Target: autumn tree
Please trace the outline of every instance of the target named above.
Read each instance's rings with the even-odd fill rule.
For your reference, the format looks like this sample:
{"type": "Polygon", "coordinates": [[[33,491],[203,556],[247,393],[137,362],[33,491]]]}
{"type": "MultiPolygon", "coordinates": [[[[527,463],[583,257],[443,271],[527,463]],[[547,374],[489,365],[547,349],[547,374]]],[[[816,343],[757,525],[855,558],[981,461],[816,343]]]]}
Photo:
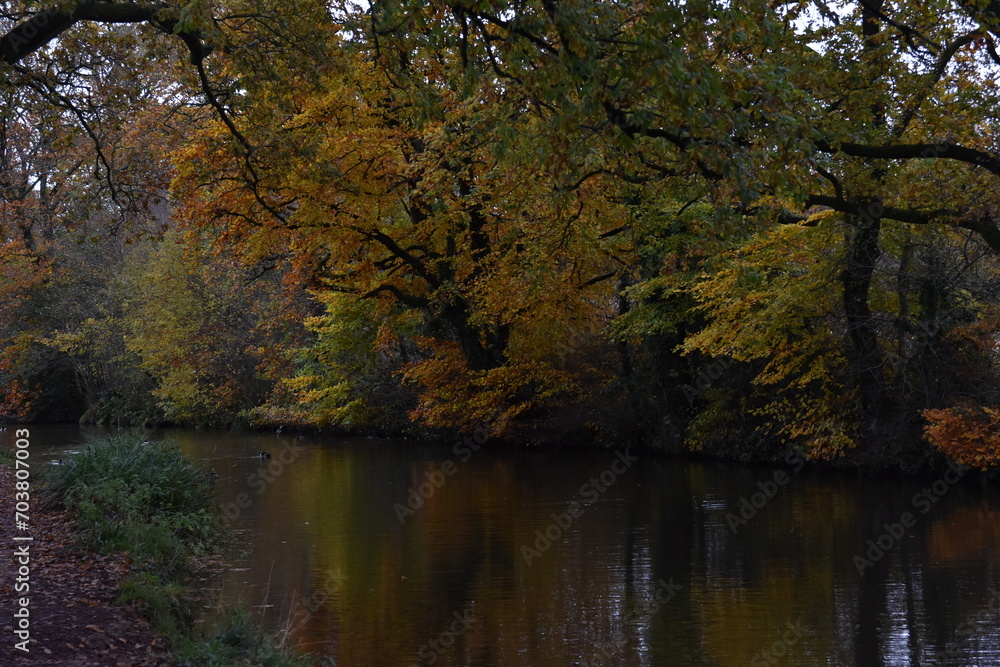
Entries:
{"type": "MultiPolygon", "coordinates": [[[[906,442],[921,433],[919,409],[947,407],[959,397],[939,371],[993,354],[973,339],[987,337],[994,304],[991,255],[1000,250],[995,180],[1000,172],[995,136],[1000,7],[991,2],[749,3],[479,2],[384,0],[366,6],[271,1],[215,3],[79,2],[37,9],[11,5],[0,49],[12,86],[69,113],[105,159],[97,117],[74,96],[107,25],[125,23],[146,53],[178,55],[175,78],[161,82],[187,123],[174,153],[177,221],[196,232],[201,261],[224,256],[233,275],[281,274],[283,285],[310,290],[328,309],[380,330],[312,321],[317,348],[300,356],[289,400],[310,399],[322,421],[351,413],[364,386],[343,378],[338,343],[363,330],[367,356],[398,332],[409,350],[377,372],[407,379],[418,392],[412,416],[428,426],[467,429],[486,424],[497,434],[554,417],[570,403],[600,422],[599,404],[641,422],[641,436],[653,439],[678,428],[693,446],[713,429],[736,436],[742,428],[783,446],[803,446],[819,457],[851,452],[861,460],[911,462],[926,454],[906,442]],[[679,410],[682,388],[720,360],[732,370],[679,410]]],[[[975,400],[991,401],[988,377],[975,400]]]]}
{"type": "Polygon", "coordinates": [[[4,269],[20,271],[17,298],[9,299],[0,334],[6,340],[0,352],[7,360],[4,386],[23,387],[15,412],[21,417],[100,420],[113,415],[130,422],[143,420],[143,396],[148,396],[148,381],[125,351],[121,333],[121,294],[115,291],[115,279],[134,237],[160,234],[166,221],[166,192],[170,169],[161,150],[167,131],[163,73],[129,65],[137,43],[134,27],[101,30],[86,25],[30,59],[35,69],[16,67],[9,72],[0,113],[0,155],[3,189],[0,201],[0,233],[13,253],[33,257],[33,262],[4,262],[4,269]],[[28,266],[45,267],[44,271],[28,271],[28,266]]]}

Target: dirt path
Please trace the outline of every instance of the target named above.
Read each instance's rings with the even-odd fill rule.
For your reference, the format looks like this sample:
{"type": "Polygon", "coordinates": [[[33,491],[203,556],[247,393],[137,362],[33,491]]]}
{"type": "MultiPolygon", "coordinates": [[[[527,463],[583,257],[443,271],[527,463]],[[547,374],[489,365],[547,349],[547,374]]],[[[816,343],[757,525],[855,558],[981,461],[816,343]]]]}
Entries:
{"type": "Polygon", "coordinates": [[[123,558],[99,555],[81,548],[65,513],[42,510],[40,501],[32,493],[29,531],[15,531],[14,471],[10,465],[0,465],[0,534],[4,555],[0,561],[0,598],[3,602],[1,621],[3,638],[0,642],[0,665],[109,666],[148,667],[165,664],[165,643],[156,637],[134,607],[113,604],[119,593],[119,584],[130,567],[123,558]],[[30,640],[27,653],[16,649],[14,612],[20,607],[16,601],[23,597],[29,597],[30,640]],[[28,544],[30,567],[29,592],[16,591],[20,555],[16,551],[28,544]],[[14,541],[14,535],[33,537],[32,541],[14,541]]]}

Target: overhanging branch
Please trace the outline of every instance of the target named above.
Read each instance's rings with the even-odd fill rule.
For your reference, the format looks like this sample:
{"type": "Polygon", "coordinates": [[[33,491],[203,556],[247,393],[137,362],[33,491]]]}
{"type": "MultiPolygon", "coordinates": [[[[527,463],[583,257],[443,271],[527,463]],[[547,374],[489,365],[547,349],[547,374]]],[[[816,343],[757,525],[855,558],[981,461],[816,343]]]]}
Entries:
{"type": "MultiPolygon", "coordinates": [[[[851,201],[837,197],[825,195],[811,195],[805,203],[807,207],[822,206],[851,215],[873,217],[918,225],[935,224],[947,224],[977,233],[995,253],[1000,254],[1000,229],[993,218],[987,215],[972,217],[947,209],[924,210],[914,209],[905,209],[883,205],[877,202],[851,201]]],[[[786,223],[800,223],[806,221],[806,217],[786,212],[779,216],[779,221],[786,223]]]]}
{"type": "Polygon", "coordinates": [[[98,2],[94,0],[82,0],[74,5],[71,10],[51,8],[40,11],[17,25],[0,38],[0,60],[12,66],[49,43],[78,22],[121,23],[149,23],[164,32],[178,35],[188,46],[193,58],[203,58],[209,51],[197,31],[178,30],[178,21],[173,16],[176,9],[164,3],[98,2]]]}
{"type": "Polygon", "coordinates": [[[950,159],[981,167],[1000,177],[1000,158],[979,150],[951,143],[925,143],[894,145],[869,145],[850,142],[844,142],[835,146],[825,141],[818,141],[815,146],[822,152],[833,154],[840,153],[852,157],[882,160],[935,159],[950,159]]]}

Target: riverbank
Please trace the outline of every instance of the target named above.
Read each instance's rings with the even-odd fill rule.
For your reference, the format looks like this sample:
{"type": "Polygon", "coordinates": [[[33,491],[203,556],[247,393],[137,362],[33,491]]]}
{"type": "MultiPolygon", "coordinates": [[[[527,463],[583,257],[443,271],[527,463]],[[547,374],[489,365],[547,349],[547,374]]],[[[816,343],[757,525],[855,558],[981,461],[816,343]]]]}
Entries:
{"type": "MultiPolygon", "coordinates": [[[[1,663],[46,666],[88,665],[142,667],[163,664],[167,656],[168,644],[153,632],[148,621],[136,606],[116,604],[124,579],[135,572],[134,564],[127,558],[99,554],[84,547],[67,510],[37,508],[31,513],[30,573],[29,590],[15,593],[15,558],[3,558],[3,574],[0,585],[4,602],[4,656],[1,663]],[[30,638],[26,653],[15,649],[12,620],[15,600],[24,594],[29,597],[30,638]]],[[[14,469],[3,462],[0,466],[0,503],[5,508],[13,508],[15,503],[14,469]]],[[[0,525],[0,535],[5,545],[13,545],[13,524],[5,520],[0,525]]]]}
{"type": "MultiPolygon", "coordinates": [[[[17,664],[47,665],[214,666],[262,665],[284,667],[303,664],[304,659],[278,650],[274,641],[255,626],[247,610],[237,609],[216,615],[221,620],[210,627],[198,622],[199,610],[212,602],[201,589],[220,564],[214,554],[225,536],[217,516],[209,477],[173,448],[133,436],[111,436],[90,444],[82,451],[31,477],[30,541],[15,541],[11,526],[3,525],[7,544],[30,544],[30,591],[14,590],[17,573],[8,565],[2,585],[5,600],[19,600],[27,593],[30,618],[30,639],[25,653],[12,647],[17,664]]],[[[12,512],[17,501],[14,469],[4,464],[2,497],[12,512]]],[[[10,626],[5,631],[13,638],[15,628],[10,626]]],[[[6,617],[13,618],[13,607],[6,617]]]]}

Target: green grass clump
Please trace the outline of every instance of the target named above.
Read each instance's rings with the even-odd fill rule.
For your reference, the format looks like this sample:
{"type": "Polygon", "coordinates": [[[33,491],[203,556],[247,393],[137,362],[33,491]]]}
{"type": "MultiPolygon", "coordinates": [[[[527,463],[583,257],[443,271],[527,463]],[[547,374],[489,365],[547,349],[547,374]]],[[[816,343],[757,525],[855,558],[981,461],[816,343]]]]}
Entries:
{"type": "Polygon", "coordinates": [[[194,608],[190,591],[187,586],[175,580],[166,579],[149,572],[139,572],[122,582],[122,591],[117,603],[136,604],[142,609],[158,634],[169,637],[176,641],[186,636],[192,630],[194,619],[194,608]]]}
{"type": "Polygon", "coordinates": [[[90,444],[81,452],[54,471],[49,490],[60,503],[72,511],[90,546],[104,552],[127,552],[139,563],[168,575],[177,573],[185,567],[190,556],[204,555],[213,547],[217,530],[217,517],[205,474],[184,458],[177,449],[160,443],[146,442],[135,436],[112,436],[90,444]]]}
{"type": "Polygon", "coordinates": [[[307,656],[293,655],[279,649],[280,643],[278,639],[264,634],[254,622],[247,611],[242,608],[235,608],[225,613],[217,623],[207,639],[191,639],[178,644],[173,655],[179,667],[231,667],[235,665],[259,665],[263,667],[302,667],[313,664],[307,656]]]}

